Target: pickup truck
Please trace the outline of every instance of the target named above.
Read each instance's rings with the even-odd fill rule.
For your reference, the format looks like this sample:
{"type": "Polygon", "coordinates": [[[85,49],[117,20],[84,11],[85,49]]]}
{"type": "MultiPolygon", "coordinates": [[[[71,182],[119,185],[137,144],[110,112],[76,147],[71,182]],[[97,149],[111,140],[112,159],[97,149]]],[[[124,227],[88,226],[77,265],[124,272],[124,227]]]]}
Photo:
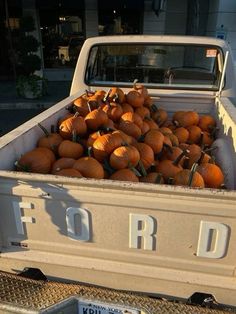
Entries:
{"type": "MultiPolygon", "coordinates": [[[[195,295],[212,296],[216,303],[236,307],[236,251],[234,245],[236,237],[236,109],[234,105],[236,85],[232,54],[227,42],[215,38],[183,36],[128,36],[91,37],[86,40],[80,52],[71,87],[70,96],[0,138],[0,176],[1,190],[0,251],[1,271],[17,274],[27,268],[40,269],[47,278],[68,282],[78,282],[160,298],[189,301],[195,295]],[[178,111],[195,111],[200,115],[212,114],[217,123],[217,137],[212,145],[215,160],[221,167],[225,179],[223,188],[195,188],[184,186],[87,178],[79,178],[15,171],[15,162],[25,153],[33,149],[42,134],[39,124],[48,130],[68,113],[68,107],[86,91],[109,90],[113,87],[120,87],[126,94],[132,88],[134,79],[144,85],[157,108],[164,108],[170,117],[178,111]]],[[[97,313],[92,310],[84,313],[97,313]]]]}

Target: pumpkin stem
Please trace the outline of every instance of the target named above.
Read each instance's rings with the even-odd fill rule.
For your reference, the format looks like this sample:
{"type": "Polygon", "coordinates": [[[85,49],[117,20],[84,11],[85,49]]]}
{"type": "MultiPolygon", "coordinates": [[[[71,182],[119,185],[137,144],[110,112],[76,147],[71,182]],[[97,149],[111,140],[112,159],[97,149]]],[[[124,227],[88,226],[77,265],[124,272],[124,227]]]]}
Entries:
{"type": "Polygon", "coordinates": [[[210,158],[209,163],[214,164],[215,164],[215,156],[211,156],[211,160],[210,158]]]}
{"type": "Polygon", "coordinates": [[[179,127],[180,125],[178,121],[176,120],[173,121],[174,126],[179,127]]]}
{"type": "MultiPolygon", "coordinates": [[[[106,93],[103,99],[103,102],[107,102],[109,96],[111,91],[111,89],[109,89],[106,93]]],[[[110,106],[110,103],[109,104],[110,106]]]]}
{"type": "Polygon", "coordinates": [[[112,132],[116,130],[109,127],[102,126],[98,129],[101,131],[106,132],[112,132]]]}
{"type": "Polygon", "coordinates": [[[157,178],[156,176],[155,182],[156,184],[160,184],[161,183],[162,175],[161,173],[157,173],[157,178]]]}
{"type": "Polygon", "coordinates": [[[188,168],[189,160],[190,158],[186,156],[183,162],[183,166],[184,170],[186,168],[188,168]]]}
{"type": "Polygon", "coordinates": [[[142,160],[140,159],[138,163],[139,166],[143,176],[146,177],[147,175],[146,169],[144,167],[142,160]]]}
{"type": "Polygon", "coordinates": [[[90,113],[92,111],[91,108],[91,106],[90,105],[88,100],[87,105],[90,113]]]}
{"type": "Polygon", "coordinates": [[[70,113],[74,113],[74,107],[76,107],[72,104],[68,106],[67,105],[65,109],[69,111],[70,113]]]}
{"type": "Polygon", "coordinates": [[[108,171],[109,175],[112,175],[115,171],[116,170],[112,168],[109,163],[107,159],[104,159],[103,166],[104,170],[108,171]]]}
{"type": "Polygon", "coordinates": [[[89,146],[87,149],[87,153],[88,157],[92,157],[92,146],[89,146]]]}
{"type": "Polygon", "coordinates": [[[185,155],[190,153],[191,152],[187,149],[185,150],[173,161],[173,165],[178,166],[178,165],[181,160],[185,155]]]}
{"type": "Polygon", "coordinates": [[[72,133],[72,142],[77,142],[77,137],[76,130],[73,130],[72,133]]]}
{"type": "Polygon", "coordinates": [[[38,125],[44,133],[46,136],[47,137],[49,137],[50,134],[49,133],[45,127],[43,127],[39,122],[38,125]]]}
{"type": "Polygon", "coordinates": [[[189,177],[188,182],[188,186],[191,187],[193,179],[194,173],[195,173],[197,169],[198,163],[194,163],[191,168],[189,177]]]}
{"type": "Polygon", "coordinates": [[[172,145],[171,147],[169,144],[163,143],[163,147],[164,147],[171,153],[173,153],[172,145]]]}
{"type": "Polygon", "coordinates": [[[89,97],[95,94],[95,92],[90,90],[87,90],[86,88],[85,92],[87,97],[89,97]]]}
{"type": "Polygon", "coordinates": [[[201,149],[204,150],[204,146],[203,139],[204,134],[202,131],[200,134],[199,144],[201,149]]]}
{"type": "Polygon", "coordinates": [[[29,166],[27,165],[22,165],[17,161],[15,161],[15,165],[17,169],[23,172],[31,172],[31,170],[29,166]]]}
{"type": "Polygon", "coordinates": [[[219,148],[216,146],[213,147],[211,147],[204,150],[205,153],[211,152],[219,148]]]}
{"type": "Polygon", "coordinates": [[[129,167],[130,170],[134,172],[134,173],[137,177],[141,177],[142,176],[140,172],[134,167],[129,167]]]}
{"type": "Polygon", "coordinates": [[[167,180],[167,184],[173,185],[173,182],[174,178],[173,177],[169,177],[167,180]]]}
{"type": "Polygon", "coordinates": [[[157,106],[154,104],[152,104],[150,108],[150,111],[154,113],[158,110],[157,106]]]}
{"type": "Polygon", "coordinates": [[[133,84],[133,88],[136,89],[136,84],[138,83],[138,79],[134,79],[133,84]]]}
{"type": "MultiPolygon", "coordinates": [[[[201,164],[203,160],[205,153],[205,151],[201,151],[201,154],[199,158],[196,163],[199,164],[201,164]]],[[[193,163],[193,165],[194,165],[194,164],[193,163]]]]}
{"type": "Polygon", "coordinates": [[[79,112],[78,111],[74,113],[74,118],[78,117],[79,116],[79,112]]]}

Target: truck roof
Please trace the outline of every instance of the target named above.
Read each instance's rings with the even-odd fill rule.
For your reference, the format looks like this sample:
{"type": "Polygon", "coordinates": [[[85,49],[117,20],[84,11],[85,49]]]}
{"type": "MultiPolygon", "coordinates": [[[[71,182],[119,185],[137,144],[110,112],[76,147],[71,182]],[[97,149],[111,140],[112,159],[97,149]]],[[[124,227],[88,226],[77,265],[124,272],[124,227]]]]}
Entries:
{"type": "Polygon", "coordinates": [[[106,36],[92,37],[87,39],[86,41],[90,44],[94,44],[99,42],[104,43],[113,43],[120,42],[118,43],[126,42],[133,43],[137,42],[143,43],[141,42],[159,43],[157,42],[166,43],[184,43],[205,45],[211,45],[218,46],[222,48],[228,48],[226,41],[216,38],[212,37],[200,36],[192,36],[184,35],[186,36],[174,35],[119,35],[114,35],[112,36],[106,36]]]}

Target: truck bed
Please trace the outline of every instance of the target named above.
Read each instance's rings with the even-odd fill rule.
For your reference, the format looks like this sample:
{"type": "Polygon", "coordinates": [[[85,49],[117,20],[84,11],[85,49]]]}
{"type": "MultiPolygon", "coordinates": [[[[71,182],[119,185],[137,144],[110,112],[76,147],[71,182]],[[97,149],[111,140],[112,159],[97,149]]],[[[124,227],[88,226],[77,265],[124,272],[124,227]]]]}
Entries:
{"type": "Polygon", "coordinates": [[[0,224],[1,270],[15,272],[21,271],[25,267],[33,267],[41,269],[49,278],[78,281],[116,289],[134,291],[152,295],[173,296],[186,299],[196,292],[213,294],[218,302],[236,306],[235,297],[236,288],[235,279],[235,266],[236,254],[233,246],[236,240],[236,234],[230,231],[236,230],[236,194],[235,190],[236,166],[236,124],[235,109],[227,98],[215,98],[203,95],[179,94],[162,96],[152,95],[156,105],[166,109],[170,115],[179,110],[195,110],[201,114],[210,113],[216,118],[219,130],[215,153],[226,176],[226,189],[200,189],[176,186],[89,179],[79,179],[49,175],[15,172],[14,163],[23,153],[35,147],[36,141],[43,133],[36,124],[40,123],[48,129],[67,113],[66,107],[79,95],[69,97],[17,128],[0,139],[1,220],[0,224]],[[153,230],[149,234],[133,238],[132,233],[136,220],[140,220],[153,230]],[[210,249],[204,249],[204,245],[211,245],[210,249]],[[74,232],[77,224],[79,233],[74,232]],[[203,230],[208,231],[204,238],[203,230]]]}

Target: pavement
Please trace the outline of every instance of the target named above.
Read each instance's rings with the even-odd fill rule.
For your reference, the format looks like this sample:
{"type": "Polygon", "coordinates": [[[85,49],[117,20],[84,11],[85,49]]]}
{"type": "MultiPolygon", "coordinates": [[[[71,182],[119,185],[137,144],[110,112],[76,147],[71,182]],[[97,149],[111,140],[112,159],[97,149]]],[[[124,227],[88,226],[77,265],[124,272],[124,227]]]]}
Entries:
{"type": "Polygon", "coordinates": [[[2,136],[13,129],[50,107],[61,100],[69,96],[71,81],[49,81],[48,83],[47,94],[38,99],[26,99],[17,95],[16,89],[14,81],[0,81],[0,136],[2,136]]]}

